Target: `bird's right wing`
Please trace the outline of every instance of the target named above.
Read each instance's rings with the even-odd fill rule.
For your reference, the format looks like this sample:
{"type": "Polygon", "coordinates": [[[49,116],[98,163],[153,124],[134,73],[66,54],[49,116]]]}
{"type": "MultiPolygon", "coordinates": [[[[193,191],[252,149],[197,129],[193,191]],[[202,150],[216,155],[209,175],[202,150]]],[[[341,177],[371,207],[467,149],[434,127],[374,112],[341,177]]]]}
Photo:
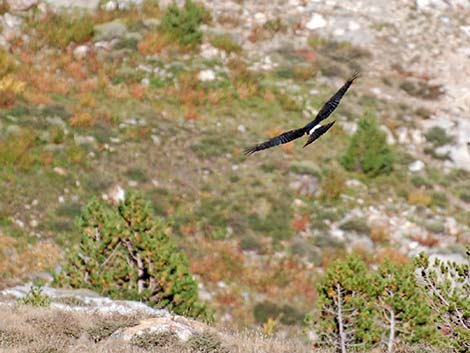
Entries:
{"type": "Polygon", "coordinates": [[[269,140],[248,148],[243,152],[247,155],[266,149],[282,144],[284,144],[294,140],[304,135],[306,132],[305,128],[300,128],[302,129],[291,130],[274,137],[269,140]]]}
{"type": "Polygon", "coordinates": [[[312,124],[312,127],[316,125],[330,116],[332,112],[336,109],[340,102],[340,101],[354,81],[354,80],[358,78],[359,74],[357,71],[348,81],[346,81],[340,89],[324,104],[316,116],[312,124]]]}
{"type": "Polygon", "coordinates": [[[313,142],[325,133],[334,125],[335,121],[333,121],[327,124],[317,126],[312,132],[309,136],[308,140],[307,141],[303,147],[305,147],[313,142]]]}

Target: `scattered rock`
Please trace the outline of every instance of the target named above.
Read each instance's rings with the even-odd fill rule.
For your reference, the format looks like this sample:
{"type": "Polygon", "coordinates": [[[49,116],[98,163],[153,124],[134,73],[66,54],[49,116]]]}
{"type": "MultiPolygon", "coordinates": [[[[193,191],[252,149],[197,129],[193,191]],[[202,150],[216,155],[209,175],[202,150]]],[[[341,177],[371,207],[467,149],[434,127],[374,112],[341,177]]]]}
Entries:
{"type": "Polygon", "coordinates": [[[89,47],[86,45],[78,45],[73,51],[73,55],[75,59],[76,60],[80,60],[84,59],[87,55],[89,51],[89,47]]]}
{"type": "Polygon", "coordinates": [[[125,192],[123,188],[119,185],[115,184],[117,185],[112,186],[110,190],[109,190],[107,194],[103,195],[104,200],[109,200],[116,204],[124,200],[125,196],[125,192]]]}
{"type": "Polygon", "coordinates": [[[59,175],[66,176],[68,174],[67,170],[63,169],[65,168],[59,167],[54,167],[54,169],[53,169],[55,173],[59,175]]]}
{"type": "Polygon", "coordinates": [[[52,7],[57,9],[74,7],[78,8],[91,9],[95,9],[98,7],[100,0],[72,0],[74,1],[66,0],[47,0],[44,2],[46,2],[52,7]]]}
{"type": "Polygon", "coordinates": [[[424,162],[420,161],[421,160],[417,160],[413,162],[408,166],[408,170],[413,173],[415,173],[419,172],[423,170],[425,166],[424,162]]]}
{"type": "Polygon", "coordinates": [[[319,181],[317,177],[307,174],[298,175],[296,174],[292,174],[292,178],[293,180],[289,183],[289,187],[293,189],[297,194],[304,195],[312,195],[318,190],[319,181]]]}
{"type": "Polygon", "coordinates": [[[183,7],[185,3],[185,0],[159,0],[158,3],[160,9],[163,10],[167,8],[169,6],[173,4],[175,4],[179,7],[183,7]]]}
{"type": "Polygon", "coordinates": [[[327,25],[327,21],[325,19],[321,14],[315,13],[306,24],[306,28],[310,30],[314,30],[325,27],[327,25]]]}
{"type": "Polygon", "coordinates": [[[203,82],[208,81],[212,81],[216,79],[216,75],[214,71],[210,69],[208,69],[200,71],[198,76],[199,80],[203,82]]]}
{"type": "Polygon", "coordinates": [[[102,5],[102,9],[104,9],[106,11],[115,11],[118,7],[117,3],[116,2],[111,0],[112,1],[108,1],[102,5]]]}
{"type": "Polygon", "coordinates": [[[174,333],[181,341],[186,342],[191,336],[209,331],[212,328],[202,323],[185,317],[174,315],[167,315],[160,317],[152,318],[141,320],[137,326],[121,329],[116,332],[112,335],[112,338],[120,339],[126,341],[131,341],[134,337],[139,336],[145,333],[174,333]]]}
{"type": "Polygon", "coordinates": [[[18,11],[26,11],[38,5],[40,1],[41,0],[7,0],[6,2],[8,5],[9,11],[15,12],[18,11]]]}
{"type": "Polygon", "coordinates": [[[148,28],[156,28],[160,26],[161,22],[161,20],[156,18],[148,18],[143,20],[143,25],[148,28]]]}

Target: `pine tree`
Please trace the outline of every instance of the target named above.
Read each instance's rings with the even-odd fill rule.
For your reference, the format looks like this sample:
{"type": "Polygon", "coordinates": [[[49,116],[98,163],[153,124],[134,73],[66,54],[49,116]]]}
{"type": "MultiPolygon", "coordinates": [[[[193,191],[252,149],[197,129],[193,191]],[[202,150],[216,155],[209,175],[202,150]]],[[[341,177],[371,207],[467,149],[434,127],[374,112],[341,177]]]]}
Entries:
{"type": "Polygon", "coordinates": [[[417,283],[413,266],[393,263],[388,261],[384,261],[373,275],[373,287],[375,292],[376,302],[376,310],[380,315],[377,317],[379,325],[384,331],[384,341],[388,353],[392,353],[397,342],[415,343],[426,339],[428,341],[435,336],[436,333],[434,328],[431,310],[425,301],[424,293],[417,283]]]}
{"type": "Polygon", "coordinates": [[[114,208],[109,205],[94,199],[84,209],[78,222],[82,233],[82,238],[79,248],[70,250],[67,257],[67,262],[60,273],[56,274],[55,281],[57,285],[79,288],[88,288],[115,299],[140,300],[159,308],[166,308],[179,314],[194,316],[205,316],[207,312],[205,307],[198,302],[198,287],[189,270],[188,261],[184,253],[178,250],[167,233],[167,224],[152,217],[149,205],[138,193],[128,193],[124,201],[114,208]]]}
{"type": "Polygon", "coordinates": [[[374,116],[367,116],[360,120],[357,130],[352,137],[350,143],[346,152],[342,158],[341,163],[346,170],[351,171],[360,171],[369,176],[374,177],[383,174],[389,174],[393,168],[393,155],[391,150],[386,141],[386,134],[380,130],[374,116]]]}
{"type": "MultiPolygon", "coordinates": [[[[344,261],[337,261],[329,268],[319,284],[317,289],[319,297],[318,302],[318,315],[315,324],[320,339],[320,343],[331,346],[335,346],[339,352],[346,353],[348,348],[355,347],[367,348],[375,344],[380,339],[379,332],[374,325],[373,298],[368,294],[372,292],[371,283],[366,267],[363,261],[356,257],[350,256],[344,261]]],[[[308,315],[307,321],[314,321],[313,315],[308,315]]]]}
{"type": "Polygon", "coordinates": [[[449,338],[451,343],[456,351],[461,352],[470,352],[470,247],[467,247],[466,259],[466,263],[460,264],[453,262],[445,262],[436,258],[432,264],[427,254],[421,253],[415,260],[415,264],[419,272],[420,280],[425,290],[428,295],[428,299],[433,311],[437,314],[440,331],[446,334],[449,338]]]}

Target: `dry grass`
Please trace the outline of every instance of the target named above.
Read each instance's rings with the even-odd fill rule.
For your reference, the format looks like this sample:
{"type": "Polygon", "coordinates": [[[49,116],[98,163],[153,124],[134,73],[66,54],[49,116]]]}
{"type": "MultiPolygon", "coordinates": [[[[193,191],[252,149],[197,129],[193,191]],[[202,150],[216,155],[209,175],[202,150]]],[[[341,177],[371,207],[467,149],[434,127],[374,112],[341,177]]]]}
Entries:
{"type": "Polygon", "coordinates": [[[0,235],[0,278],[2,278],[4,273],[16,278],[23,278],[27,275],[34,272],[46,270],[52,268],[57,262],[60,256],[60,250],[57,245],[50,242],[40,242],[33,245],[27,244],[24,240],[20,240],[12,237],[0,235]]]}
{"type": "MultiPolygon", "coordinates": [[[[147,339],[142,339],[126,342],[116,338],[109,338],[115,331],[123,327],[130,327],[146,317],[115,315],[90,314],[74,312],[66,312],[51,308],[42,308],[25,305],[11,305],[1,304],[2,318],[0,322],[0,352],[10,353],[29,352],[61,352],[65,353],[78,352],[136,353],[145,352],[176,353],[246,353],[250,352],[263,353],[328,353],[334,351],[329,349],[319,349],[315,348],[303,338],[295,337],[283,338],[275,336],[267,337],[258,331],[235,332],[225,328],[218,328],[219,336],[204,334],[194,336],[186,344],[179,342],[175,339],[168,339],[171,335],[148,335],[147,339]]],[[[397,352],[404,353],[424,352],[429,353],[443,353],[448,351],[421,346],[413,347],[398,347],[397,352]]]]}
{"type": "Polygon", "coordinates": [[[13,353],[20,352],[133,352],[143,352],[156,351],[164,353],[205,352],[217,353],[268,352],[275,353],[288,352],[293,353],[312,352],[311,348],[301,340],[295,340],[276,338],[268,338],[257,332],[231,333],[227,330],[221,329],[221,339],[217,342],[213,341],[215,336],[202,335],[189,341],[186,345],[171,339],[169,344],[162,344],[151,339],[147,340],[150,346],[145,346],[146,341],[140,340],[135,344],[108,337],[119,328],[133,326],[140,318],[117,315],[109,316],[71,312],[65,312],[50,308],[39,308],[23,305],[2,305],[2,319],[0,323],[0,351],[13,353]]]}
{"type": "Polygon", "coordinates": [[[420,190],[411,191],[408,195],[408,202],[413,205],[428,207],[432,202],[432,199],[429,195],[428,196],[424,190],[420,189],[420,190]]]}

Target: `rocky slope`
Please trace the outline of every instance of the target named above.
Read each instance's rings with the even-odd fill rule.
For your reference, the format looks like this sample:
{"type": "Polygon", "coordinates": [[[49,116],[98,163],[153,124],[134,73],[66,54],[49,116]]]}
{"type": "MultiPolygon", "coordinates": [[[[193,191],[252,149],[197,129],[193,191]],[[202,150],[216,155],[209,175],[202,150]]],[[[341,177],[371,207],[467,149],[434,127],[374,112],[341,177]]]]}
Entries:
{"type": "Polygon", "coordinates": [[[6,69],[23,94],[2,103],[0,158],[0,212],[1,270],[5,283],[29,277],[34,272],[53,269],[59,262],[63,249],[78,242],[73,220],[89,197],[119,198],[127,187],[144,190],[159,215],[174,220],[176,236],[191,258],[192,269],[201,282],[201,296],[215,306],[219,320],[244,326],[258,323],[252,311],[256,304],[268,301],[294,304],[300,318],[314,306],[316,277],[331,260],[347,251],[361,252],[373,262],[387,254],[402,261],[422,250],[459,261],[465,245],[470,243],[470,150],[470,92],[467,80],[470,73],[470,3],[466,1],[203,1],[213,18],[202,26],[203,42],[194,51],[175,49],[153,33],[161,23],[165,2],[140,10],[148,1],[68,1],[7,0],[2,7],[0,44],[15,67],[6,69]],[[246,159],[240,154],[244,147],[267,136],[295,126],[309,118],[339,85],[357,68],[363,74],[335,114],[339,126],[313,148],[303,150],[295,144],[246,159]],[[344,171],[338,163],[360,118],[368,112],[374,113],[398,157],[393,174],[375,179],[344,171]],[[90,33],[62,45],[65,31],[56,37],[46,35],[62,22],[40,27],[51,13],[72,5],[92,9],[90,33]],[[333,187],[339,196],[331,200],[324,196],[333,187]],[[11,144],[12,136],[19,136],[17,144],[11,144]]]}

